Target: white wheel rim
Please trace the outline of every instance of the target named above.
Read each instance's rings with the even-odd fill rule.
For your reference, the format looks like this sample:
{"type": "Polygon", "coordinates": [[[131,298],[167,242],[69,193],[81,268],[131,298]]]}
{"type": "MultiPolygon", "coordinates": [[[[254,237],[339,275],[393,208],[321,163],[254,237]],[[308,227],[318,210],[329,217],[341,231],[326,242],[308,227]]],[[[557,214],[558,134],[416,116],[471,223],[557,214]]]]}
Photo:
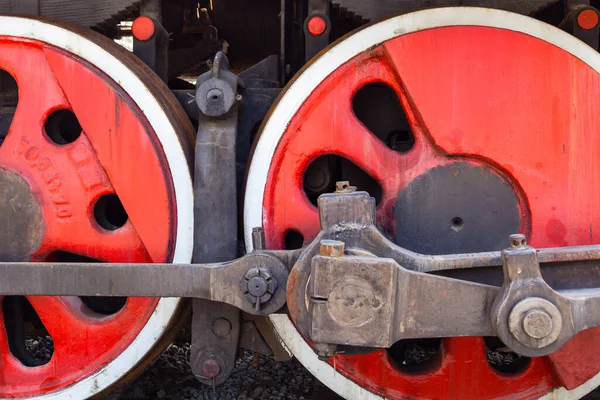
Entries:
{"type": "MultiPolygon", "coordinates": [[[[82,36],[60,27],[41,21],[18,17],[0,16],[0,36],[21,37],[46,43],[74,54],[98,68],[120,86],[131,98],[143,112],[160,141],[171,172],[175,195],[177,211],[176,239],[173,263],[190,263],[192,254],[193,242],[193,192],[191,178],[185,156],[174,127],[164,112],[162,107],[147,88],[131,70],[106,50],[82,36]]],[[[153,347],[168,328],[180,302],[179,298],[162,298],[158,303],[150,318],[131,344],[117,357],[91,375],[63,389],[33,398],[38,399],[80,399],[87,398],[101,392],[127,374],[153,347]]]]}
{"type": "MultiPolygon", "coordinates": [[[[554,45],[578,58],[600,73],[600,55],[593,49],[574,37],[555,27],[522,15],[504,11],[472,7],[451,7],[419,11],[392,18],[365,28],[340,42],[318,58],[303,71],[287,89],[263,127],[250,164],[246,187],[244,207],[244,233],[246,249],[252,250],[252,227],[262,226],[264,193],[271,161],[284,131],[297,111],[317,86],[339,67],[372,46],[402,35],[428,29],[452,26],[475,26],[499,28],[523,33],[554,45]]],[[[347,399],[380,399],[384,398],[365,389],[338,372],[326,362],[320,361],[312,349],[304,340],[286,315],[271,315],[270,319],[284,346],[315,376],[333,391],[347,399]]],[[[541,399],[579,399],[600,385],[600,372],[586,382],[574,389],[555,388],[541,399]]]]}

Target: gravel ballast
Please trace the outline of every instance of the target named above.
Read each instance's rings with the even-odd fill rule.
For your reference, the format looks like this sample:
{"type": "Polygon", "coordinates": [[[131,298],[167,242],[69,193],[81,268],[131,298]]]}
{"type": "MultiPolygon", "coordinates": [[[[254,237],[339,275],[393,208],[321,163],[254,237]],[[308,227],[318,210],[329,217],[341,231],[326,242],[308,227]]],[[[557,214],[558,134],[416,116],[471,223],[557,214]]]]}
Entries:
{"type": "MultiPolygon", "coordinates": [[[[198,382],[192,374],[188,363],[190,347],[189,343],[179,342],[170,345],[150,368],[134,381],[122,387],[109,395],[104,396],[103,400],[142,400],[146,399],[187,400],[336,400],[342,399],[319,382],[297,361],[277,362],[270,356],[255,355],[247,350],[243,352],[232,374],[226,383],[213,389],[198,382]]],[[[48,361],[52,353],[53,343],[49,336],[30,339],[26,340],[26,348],[37,359],[48,361]]],[[[487,355],[491,363],[506,363],[511,360],[499,359],[501,353],[493,352],[487,355]]],[[[585,400],[600,400],[600,388],[584,397],[585,400]]],[[[410,353],[416,349],[408,349],[410,353]]]]}
{"type": "Polygon", "coordinates": [[[252,352],[245,351],[237,362],[234,371],[226,383],[213,389],[198,382],[192,374],[188,362],[190,347],[188,343],[171,344],[153,366],[135,381],[125,386],[104,400],[147,399],[226,400],[274,400],[285,399],[294,400],[341,399],[315,379],[298,361],[276,362],[272,357],[260,356],[255,357],[252,352]]]}
{"type": "MultiPolygon", "coordinates": [[[[170,399],[193,400],[331,400],[343,400],[319,382],[297,361],[277,362],[271,357],[261,356],[255,358],[251,352],[244,352],[227,382],[214,390],[199,383],[192,375],[188,364],[189,344],[172,344],[151,368],[136,380],[104,400],[170,399]]],[[[589,400],[600,400],[600,389],[597,389],[582,399],[589,400]]]]}

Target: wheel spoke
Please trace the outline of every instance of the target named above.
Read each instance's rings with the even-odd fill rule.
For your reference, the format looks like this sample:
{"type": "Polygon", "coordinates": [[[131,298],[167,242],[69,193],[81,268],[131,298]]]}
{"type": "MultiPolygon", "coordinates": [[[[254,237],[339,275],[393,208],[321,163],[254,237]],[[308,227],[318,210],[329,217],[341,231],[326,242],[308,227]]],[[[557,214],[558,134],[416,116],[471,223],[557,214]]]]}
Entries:
{"type": "Polygon", "coordinates": [[[157,155],[155,147],[150,143],[149,136],[156,134],[146,125],[147,122],[134,113],[134,107],[108,87],[100,76],[90,69],[77,68],[77,60],[65,57],[59,52],[46,48],[45,53],[52,70],[71,105],[89,141],[93,157],[83,153],[77,163],[78,173],[93,183],[100,184],[93,174],[85,173],[87,169],[99,165],[117,194],[137,232],[152,257],[156,261],[164,259],[169,250],[169,238],[175,228],[175,223],[171,215],[174,205],[169,198],[171,173],[161,157],[157,155]],[[93,104],[112,104],[101,112],[93,104]],[[81,90],[79,82],[88,82],[86,90],[81,90]]]}
{"type": "Polygon", "coordinates": [[[568,389],[573,389],[589,380],[596,374],[595,369],[600,363],[600,352],[595,351],[598,347],[597,339],[600,332],[600,328],[595,328],[582,331],[569,341],[560,349],[548,357],[548,359],[554,371],[564,386],[568,389]],[[572,356],[577,353],[577,358],[572,356]]]}
{"type": "Polygon", "coordinates": [[[46,60],[42,51],[29,49],[23,52],[4,52],[0,57],[0,65],[16,76],[19,88],[19,102],[8,133],[0,149],[0,161],[5,167],[20,170],[23,164],[31,165],[32,161],[27,158],[27,153],[23,151],[24,143],[33,143],[37,146],[43,144],[43,128],[46,115],[53,109],[69,108],[69,104],[65,97],[46,60]],[[35,65],[38,73],[25,76],[20,76],[21,70],[17,65],[35,65]],[[40,88],[44,88],[43,96],[39,93],[40,88]]]}
{"type": "Polygon", "coordinates": [[[265,208],[275,214],[277,218],[281,218],[285,223],[285,227],[282,231],[277,233],[271,232],[266,233],[269,239],[268,246],[271,248],[286,248],[286,236],[291,230],[301,234],[305,244],[316,236],[319,231],[319,217],[317,209],[311,204],[303,193],[300,184],[291,182],[287,182],[291,187],[288,188],[286,200],[283,204],[266,204],[265,208]]]}
{"type": "Polygon", "coordinates": [[[54,352],[51,362],[56,367],[70,363],[70,358],[75,356],[80,357],[82,353],[90,357],[97,357],[102,355],[106,350],[123,339],[123,335],[127,334],[137,318],[145,318],[151,310],[150,306],[156,301],[152,299],[144,298],[129,299],[124,308],[115,315],[103,316],[95,314],[87,309],[79,297],[66,297],[29,296],[28,299],[32,305],[50,334],[54,343],[54,352]],[[99,341],[104,342],[104,346],[97,346],[93,344],[99,341]]]}
{"type": "Polygon", "coordinates": [[[62,251],[106,262],[149,262],[151,259],[132,224],[128,221],[121,227],[114,231],[108,231],[98,225],[94,219],[94,215],[89,213],[90,205],[72,204],[69,216],[64,218],[57,218],[51,221],[47,221],[45,233],[42,246],[34,256],[39,259],[50,255],[55,251],[62,251]]]}
{"type": "MultiPolygon", "coordinates": [[[[22,156],[26,161],[21,173],[28,178],[33,191],[38,193],[45,216],[45,230],[41,245],[34,258],[39,259],[56,250],[60,250],[106,261],[124,261],[137,262],[151,260],[135,229],[129,220],[125,221],[123,226],[111,231],[105,229],[98,223],[94,205],[102,196],[114,193],[112,186],[102,168],[95,158],[93,148],[84,134],[75,142],[63,147],[57,146],[40,136],[30,135],[21,137],[20,146],[16,153],[22,156]]],[[[111,210],[102,210],[102,212],[111,212],[111,210]]]]}

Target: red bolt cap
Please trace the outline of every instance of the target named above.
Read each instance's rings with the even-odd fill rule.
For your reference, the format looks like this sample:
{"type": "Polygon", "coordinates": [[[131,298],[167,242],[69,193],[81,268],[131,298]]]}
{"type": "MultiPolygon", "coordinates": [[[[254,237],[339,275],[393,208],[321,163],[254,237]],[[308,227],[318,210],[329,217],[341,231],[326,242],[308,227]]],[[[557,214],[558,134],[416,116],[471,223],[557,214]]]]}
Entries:
{"type": "Polygon", "coordinates": [[[133,36],[137,39],[141,41],[146,41],[150,39],[154,35],[155,31],[155,26],[153,21],[149,17],[141,16],[134,20],[132,26],[132,30],[133,36]]]}
{"type": "Polygon", "coordinates": [[[308,22],[307,27],[308,32],[314,36],[319,36],[323,34],[326,30],[327,28],[327,23],[322,17],[318,16],[314,16],[310,18],[308,22]]]}
{"type": "Polygon", "coordinates": [[[215,377],[219,374],[220,370],[220,367],[217,361],[213,359],[208,359],[203,362],[202,368],[202,372],[205,377],[207,377],[211,378],[215,377]]]}
{"type": "Polygon", "coordinates": [[[577,17],[577,22],[579,26],[583,29],[588,30],[593,29],[598,24],[599,18],[598,14],[594,10],[590,9],[586,9],[579,13],[577,17]]]}

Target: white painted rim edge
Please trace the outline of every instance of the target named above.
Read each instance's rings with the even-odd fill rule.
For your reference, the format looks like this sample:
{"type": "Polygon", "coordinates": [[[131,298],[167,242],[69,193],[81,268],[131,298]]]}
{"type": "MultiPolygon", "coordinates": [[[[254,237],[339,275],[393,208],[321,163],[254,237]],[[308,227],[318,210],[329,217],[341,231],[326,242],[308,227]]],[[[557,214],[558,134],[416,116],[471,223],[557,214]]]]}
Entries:
{"type": "MultiPolygon", "coordinates": [[[[246,248],[252,251],[252,227],[262,226],[262,204],[270,163],[283,133],[298,109],[318,85],[338,67],[372,46],[401,35],[427,29],[451,26],[475,26],[492,27],[519,32],[541,39],[560,48],[578,58],[600,73],[600,55],[593,49],[574,37],[555,27],[522,15],[504,11],[474,7],[449,7],[418,11],[389,19],[370,26],[350,36],[333,47],[313,62],[289,87],[274,109],[263,128],[252,158],[248,174],[244,204],[244,235],[246,248]]],[[[319,380],[335,392],[347,399],[382,399],[382,397],[366,390],[336,371],[328,364],[319,360],[314,352],[297,331],[289,318],[284,315],[274,315],[269,317],[284,346],[319,380]]],[[[541,399],[579,399],[600,385],[600,372],[576,389],[555,388],[541,399]]]]}
{"type": "MultiPolygon", "coordinates": [[[[0,35],[26,38],[47,43],[76,55],[97,67],[124,89],[142,111],[153,128],[163,148],[173,179],[177,210],[177,220],[176,238],[173,263],[187,263],[191,262],[193,243],[193,193],[191,177],[185,155],[180,145],[175,129],[152,94],[133,72],[106,50],[80,35],[65,29],[42,21],[12,16],[0,16],[0,35]]],[[[122,377],[144,357],[161,337],[170,323],[180,301],[178,298],[163,298],[158,303],[149,320],[129,346],[117,357],[93,374],[74,384],[58,391],[33,398],[46,400],[83,399],[101,392],[122,377]]]]}

